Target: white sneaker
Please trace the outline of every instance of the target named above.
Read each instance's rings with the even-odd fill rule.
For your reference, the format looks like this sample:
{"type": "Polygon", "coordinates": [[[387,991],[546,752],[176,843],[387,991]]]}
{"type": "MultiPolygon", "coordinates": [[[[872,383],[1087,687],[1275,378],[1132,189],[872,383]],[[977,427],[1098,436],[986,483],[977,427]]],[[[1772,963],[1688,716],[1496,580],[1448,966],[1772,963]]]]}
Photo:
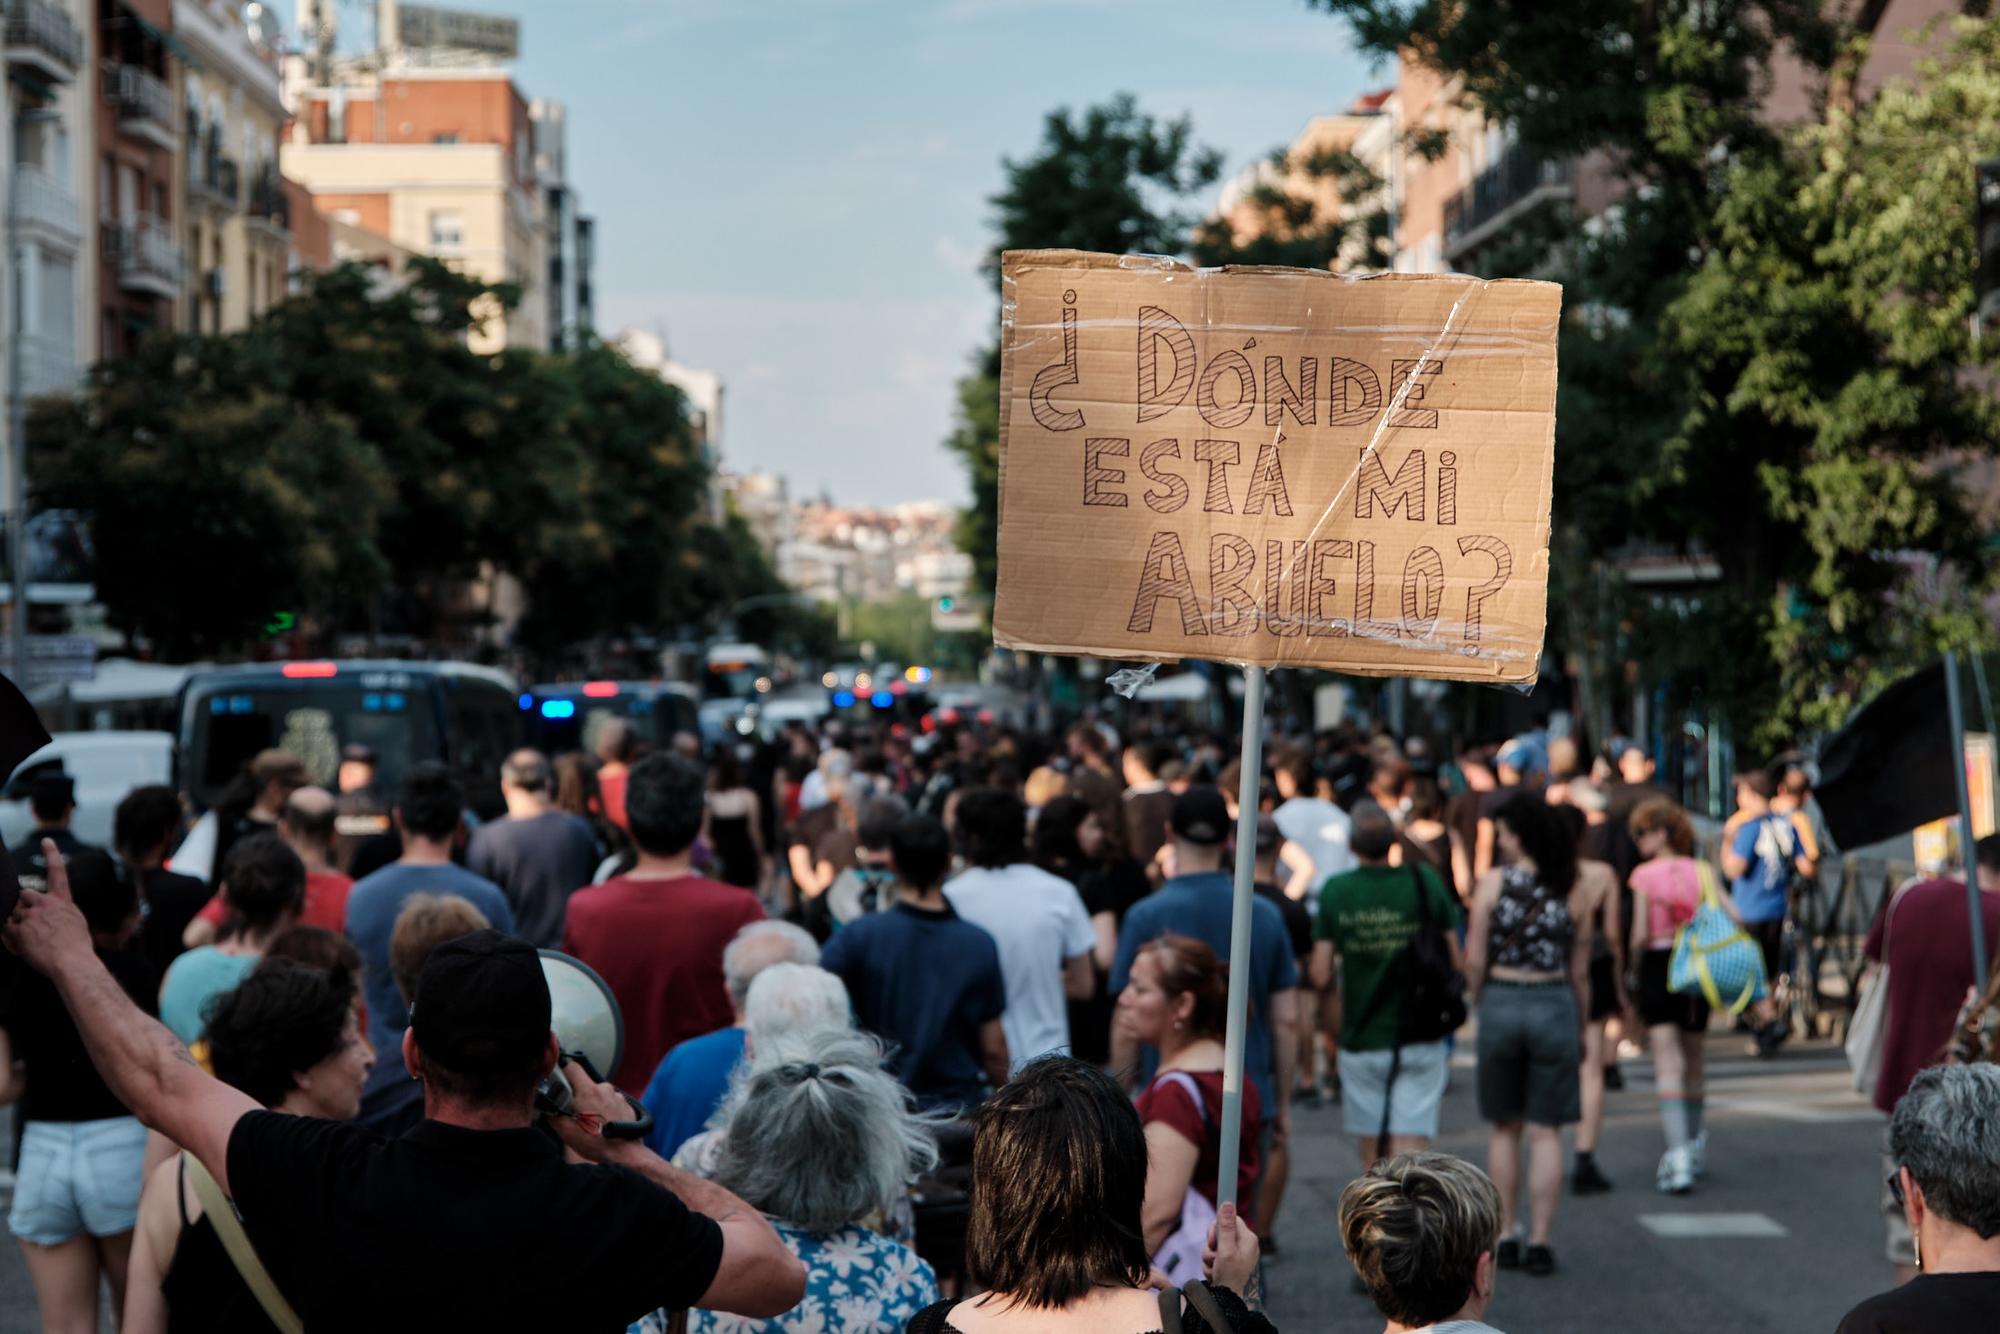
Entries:
{"type": "Polygon", "coordinates": [[[1688,1146],[1690,1171],[1694,1178],[1699,1179],[1705,1175],[1707,1139],[1705,1131],[1693,1139],[1688,1146]]]}
{"type": "Polygon", "coordinates": [[[1656,1176],[1656,1186],[1661,1194],[1684,1195],[1692,1190],[1695,1178],[1692,1168],[1691,1153],[1687,1146],[1667,1150],[1660,1162],[1656,1176]]]}

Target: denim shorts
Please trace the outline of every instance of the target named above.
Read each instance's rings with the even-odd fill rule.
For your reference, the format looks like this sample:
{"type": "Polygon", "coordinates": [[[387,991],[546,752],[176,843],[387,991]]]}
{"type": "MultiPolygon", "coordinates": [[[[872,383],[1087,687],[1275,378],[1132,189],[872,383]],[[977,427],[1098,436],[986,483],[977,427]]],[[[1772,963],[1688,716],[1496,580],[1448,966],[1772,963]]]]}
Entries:
{"type": "Polygon", "coordinates": [[[20,1163],[7,1227],[21,1241],[47,1246],[59,1245],[85,1233],[98,1238],[129,1232],[135,1227],[148,1131],[135,1117],[122,1117],[81,1122],[28,1121],[22,1129],[20,1163]]]}
{"type": "Polygon", "coordinates": [[[1574,992],[1568,982],[1525,984],[1494,980],[1483,991],[1478,1014],[1477,1055],[1477,1089],[1481,1118],[1493,1124],[1523,1121],[1544,1126],[1564,1126],[1580,1120],[1580,1025],[1574,992]]]}

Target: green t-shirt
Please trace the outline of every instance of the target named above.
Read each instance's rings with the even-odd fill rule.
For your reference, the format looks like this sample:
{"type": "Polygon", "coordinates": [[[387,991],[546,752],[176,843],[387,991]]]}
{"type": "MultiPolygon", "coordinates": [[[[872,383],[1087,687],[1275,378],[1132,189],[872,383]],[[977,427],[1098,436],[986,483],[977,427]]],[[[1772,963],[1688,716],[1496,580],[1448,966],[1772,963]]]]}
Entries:
{"type": "MultiPolygon", "coordinates": [[[[1395,1046],[1400,1000],[1382,989],[1397,987],[1396,973],[1402,954],[1420,923],[1410,868],[1368,865],[1328,879],[1321,889],[1314,939],[1332,942],[1341,960],[1340,979],[1342,1005],[1341,1048],[1352,1051],[1386,1050],[1395,1046]]],[[[1461,907],[1432,868],[1423,865],[1418,872],[1431,898],[1432,923],[1454,929],[1462,921],[1461,907]]]]}

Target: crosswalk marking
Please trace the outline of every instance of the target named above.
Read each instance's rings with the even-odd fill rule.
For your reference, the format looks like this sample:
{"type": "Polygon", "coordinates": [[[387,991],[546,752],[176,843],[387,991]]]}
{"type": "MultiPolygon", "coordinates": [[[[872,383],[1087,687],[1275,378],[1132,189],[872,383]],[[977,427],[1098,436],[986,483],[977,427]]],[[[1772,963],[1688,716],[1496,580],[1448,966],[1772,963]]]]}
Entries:
{"type": "Polygon", "coordinates": [[[1655,1235],[1667,1239],[1753,1238],[1781,1238],[1789,1235],[1787,1228],[1763,1213],[1679,1213],[1639,1215],[1637,1221],[1655,1235]]]}

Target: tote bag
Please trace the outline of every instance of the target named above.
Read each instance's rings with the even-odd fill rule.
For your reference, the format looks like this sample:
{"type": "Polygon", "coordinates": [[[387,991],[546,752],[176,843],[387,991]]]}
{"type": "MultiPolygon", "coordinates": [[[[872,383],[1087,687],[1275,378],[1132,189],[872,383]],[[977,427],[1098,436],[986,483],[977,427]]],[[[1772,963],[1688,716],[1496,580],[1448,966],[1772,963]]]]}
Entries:
{"type": "Polygon", "coordinates": [[[1673,993],[1700,993],[1711,1007],[1738,1014],[1766,994],[1767,986],[1761,949],[1722,905],[1715,873],[1706,863],[1696,863],[1701,897],[1692,919],[1677,932],[1670,960],[1668,986],[1673,993]]]}
{"type": "MultiPolygon", "coordinates": [[[[1184,1195],[1179,1223],[1152,1258],[1153,1266],[1178,1284],[1201,1278],[1203,1270],[1203,1252],[1209,1232],[1217,1220],[1217,1210],[1208,1198],[1190,1184],[1184,1195]]],[[[1192,1098],[1203,1121],[1204,1134],[1213,1124],[1196,1081],[1181,1071],[1167,1071],[1160,1076],[1160,1081],[1177,1084],[1192,1098]]]]}

